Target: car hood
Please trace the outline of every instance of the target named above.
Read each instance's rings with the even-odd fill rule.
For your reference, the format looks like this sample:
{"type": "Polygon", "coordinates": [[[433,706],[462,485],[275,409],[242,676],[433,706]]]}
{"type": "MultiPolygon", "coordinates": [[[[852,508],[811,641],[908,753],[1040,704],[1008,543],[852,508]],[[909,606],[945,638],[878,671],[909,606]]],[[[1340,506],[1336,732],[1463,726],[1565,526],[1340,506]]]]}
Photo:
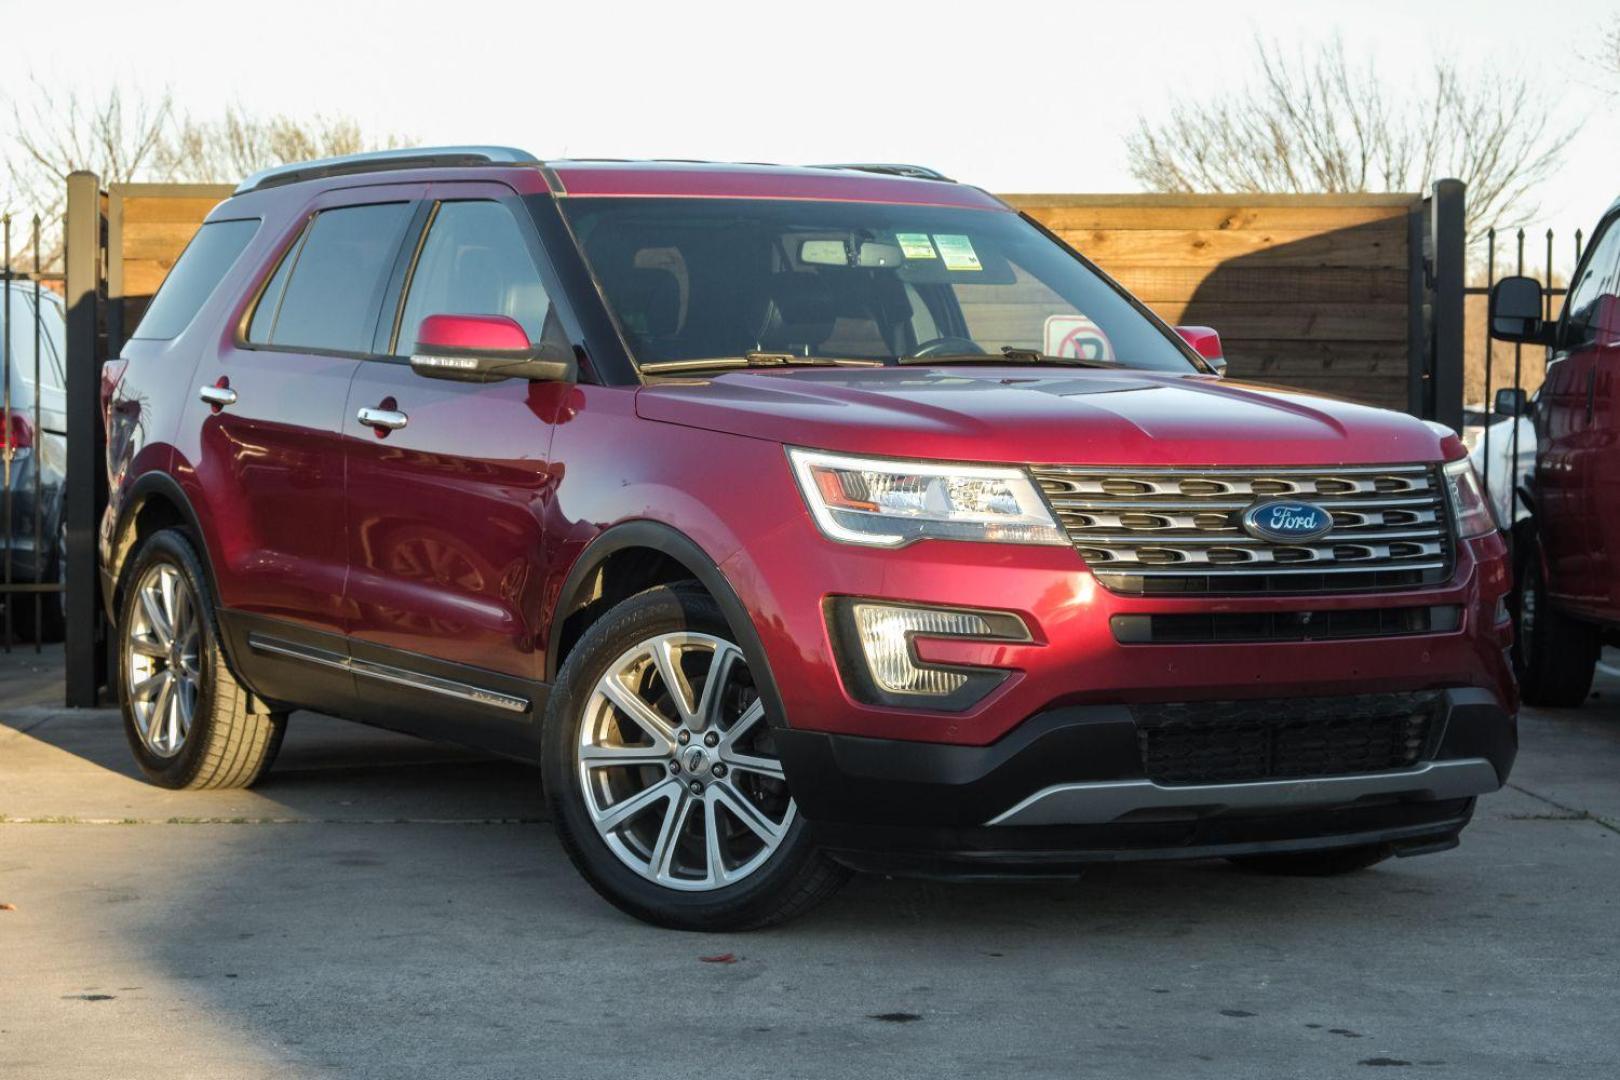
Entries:
{"type": "Polygon", "coordinates": [[[648,386],[638,391],[637,412],[643,418],[814,448],[872,455],[985,462],[1121,465],[1323,465],[1403,463],[1462,455],[1425,423],[1399,413],[1335,399],[1212,377],[1071,368],[1050,372],[1002,367],[813,369],[729,372],[701,380],[681,379],[648,386]]]}

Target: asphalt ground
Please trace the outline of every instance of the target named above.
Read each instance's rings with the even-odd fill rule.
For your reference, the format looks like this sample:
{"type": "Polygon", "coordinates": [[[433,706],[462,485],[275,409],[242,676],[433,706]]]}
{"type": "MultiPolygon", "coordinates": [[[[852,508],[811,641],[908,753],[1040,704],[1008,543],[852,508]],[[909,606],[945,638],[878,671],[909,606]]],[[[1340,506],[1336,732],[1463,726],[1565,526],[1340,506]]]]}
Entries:
{"type": "Polygon", "coordinates": [[[1213,862],[1102,867],[1076,883],[959,885],[862,878],[808,918],[747,936],[680,934],[646,927],[607,907],[573,872],[546,821],[534,770],[309,714],[295,714],[277,767],[254,792],[167,793],[138,779],[114,711],[60,709],[60,650],[0,657],[0,1078],[515,1077],[1366,1077],[1370,1072],[1465,1078],[1620,1077],[1620,667],[1601,674],[1597,696],[1579,711],[1526,713],[1519,762],[1509,789],[1483,800],[1460,848],[1337,879],[1269,879],[1213,862]]]}

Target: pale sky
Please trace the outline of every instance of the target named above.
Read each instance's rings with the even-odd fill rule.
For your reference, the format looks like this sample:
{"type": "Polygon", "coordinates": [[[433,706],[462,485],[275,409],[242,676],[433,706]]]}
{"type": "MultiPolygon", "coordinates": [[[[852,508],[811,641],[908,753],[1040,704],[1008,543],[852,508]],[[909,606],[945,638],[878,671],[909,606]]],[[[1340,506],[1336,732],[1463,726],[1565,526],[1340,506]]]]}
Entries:
{"type": "Polygon", "coordinates": [[[1620,0],[1565,0],[1537,6],[1509,0],[1342,0],[1332,3],[1269,0],[1030,3],[1023,0],[866,2],[465,3],[169,0],[153,5],[83,2],[67,7],[0,0],[7,66],[0,95],[26,87],[26,74],[93,92],[115,82],[173,92],[180,110],[207,117],[233,99],[255,113],[351,114],[369,131],[398,131],[423,144],[498,143],[549,156],[675,157],[790,162],[869,160],[918,162],[1000,192],[1134,191],[1123,142],[1139,114],[1162,115],[1172,94],[1211,95],[1248,75],[1255,32],[1290,45],[1339,31],[1353,54],[1371,49],[1398,94],[1403,77],[1416,87],[1440,50],[1462,63],[1518,68],[1553,97],[1563,118],[1582,127],[1563,174],[1542,191],[1538,227],[1588,228],[1620,192],[1620,99],[1600,89],[1600,73],[1580,58],[1620,16],[1620,0]],[[94,12],[94,26],[68,27],[55,13],[94,12]]]}

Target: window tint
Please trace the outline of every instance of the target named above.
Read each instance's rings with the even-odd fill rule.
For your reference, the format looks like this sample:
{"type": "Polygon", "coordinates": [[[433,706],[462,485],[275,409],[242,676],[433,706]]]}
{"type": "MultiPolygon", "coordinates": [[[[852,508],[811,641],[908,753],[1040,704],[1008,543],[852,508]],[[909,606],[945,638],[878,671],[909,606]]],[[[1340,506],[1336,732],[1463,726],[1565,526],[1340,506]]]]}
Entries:
{"type": "MultiPolygon", "coordinates": [[[[16,380],[13,385],[35,385],[35,339],[36,329],[32,286],[20,285],[9,288],[0,283],[0,359],[8,359],[16,380]],[[9,356],[5,354],[6,339],[9,335],[9,356]],[[9,292],[9,310],[5,305],[9,292]]],[[[56,346],[62,341],[63,327],[61,314],[46,294],[40,296],[41,317],[37,330],[39,337],[38,361],[40,382],[45,390],[61,392],[64,385],[62,371],[56,346]]]]}
{"type": "MultiPolygon", "coordinates": [[[[267,337],[259,339],[280,346],[352,352],[370,352],[378,298],[412,210],[409,203],[393,203],[332,209],[318,214],[294,259],[267,337]]],[[[276,302],[269,289],[259,303],[276,302]]],[[[258,310],[251,329],[261,329],[258,310]]]]}
{"type": "Polygon", "coordinates": [[[1593,342],[1595,328],[1600,327],[1613,331],[1616,320],[1616,297],[1620,292],[1620,222],[1610,223],[1596,243],[1596,247],[1573,283],[1567,300],[1569,319],[1565,340],[1566,347],[1578,347],[1593,342]]]}
{"type": "Polygon", "coordinates": [[[250,343],[269,343],[271,330],[280,307],[286,281],[307,233],[307,227],[288,249],[261,296],[250,323],[247,338],[250,343]]]}
{"type": "Polygon", "coordinates": [[[240,255],[260,224],[257,219],[207,222],[198,231],[164,281],[134,333],[133,338],[171,339],[186,328],[240,255]]]}
{"type": "Polygon", "coordinates": [[[435,314],[505,315],[521,323],[532,342],[541,340],[552,308],[517,221],[505,205],[491,201],[445,202],[438,207],[414,271],[399,328],[395,353],[410,352],[422,319],[435,314]]]}

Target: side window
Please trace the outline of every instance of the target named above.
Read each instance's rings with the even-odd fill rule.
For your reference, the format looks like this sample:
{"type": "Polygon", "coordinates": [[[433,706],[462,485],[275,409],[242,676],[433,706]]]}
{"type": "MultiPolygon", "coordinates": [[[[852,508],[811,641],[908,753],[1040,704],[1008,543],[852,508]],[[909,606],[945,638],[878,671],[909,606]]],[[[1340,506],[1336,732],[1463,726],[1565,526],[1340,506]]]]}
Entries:
{"type": "Polygon", "coordinates": [[[250,325],[248,341],[286,347],[351,352],[370,352],[379,297],[411,213],[410,203],[390,203],[330,209],[318,214],[261,297],[250,325]]]}
{"type": "Polygon", "coordinates": [[[422,319],[435,314],[504,315],[516,320],[535,343],[546,337],[566,343],[517,220],[506,206],[496,201],[466,201],[440,203],[432,220],[411,277],[394,348],[395,353],[409,353],[422,319]]]}
{"type": "Polygon", "coordinates": [[[170,339],[179,335],[189,324],[240,255],[259,226],[258,218],[205,223],[200,227],[162,284],[131,337],[139,339],[170,339]]]}
{"type": "Polygon", "coordinates": [[[284,254],[278,267],[263,291],[249,325],[247,340],[252,343],[270,343],[271,331],[280,308],[287,280],[308,232],[307,222],[306,227],[284,254]]]}
{"type": "Polygon", "coordinates": [[[1620,329],[1616,324],[1617,295],[1620,291],[1620,240],[1620,219],[1609,224],[1595,243],[1596,247],[1571,286],[1566,302],[1569,315],[1564,334],[1564,348],[1574,348],[1590,343],[1599,327],[1610,330],[1620,329]]]}
{"type": "MultiPolygon", "coordinates": [[[[26,385],[35,385],[35,337],[34,298],[22,289],[13,289],[12,294],[11,361],[18,377],[26,385]]],[[[40,302],[38,365],[40,386],[47,391],[63,391],[65,383],[57,347],[62,331],[61,315],[51,302],[42,296],[40,302]]]]}

